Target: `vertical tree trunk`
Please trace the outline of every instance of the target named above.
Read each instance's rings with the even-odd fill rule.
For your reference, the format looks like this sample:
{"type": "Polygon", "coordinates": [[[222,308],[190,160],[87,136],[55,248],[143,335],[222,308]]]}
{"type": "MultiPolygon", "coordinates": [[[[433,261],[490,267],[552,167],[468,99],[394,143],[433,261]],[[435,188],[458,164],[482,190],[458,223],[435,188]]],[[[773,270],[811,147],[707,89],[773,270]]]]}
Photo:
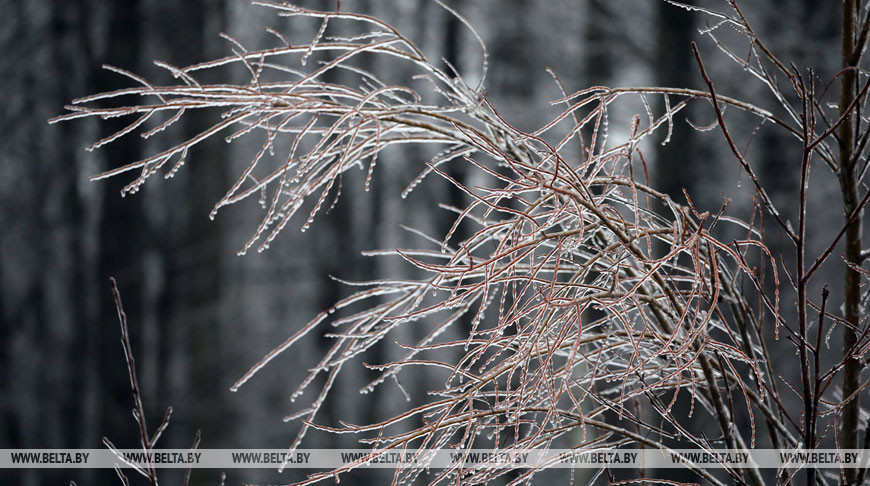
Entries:
{"type": "MultiPolygon", "coordinates": [[[[91,421],[86,419],[89,414],[85,395],[87,374],[95,372],[93,354],[87,353],[89,337],[99,331],[90,328],[98,324],[87,303],[91,295],[88,283],[95,283],[90,265],[92,258],[86,231],[86,208],[79,188],[80,166],[77,162],[81,151],[78,145],[81,138],[80,128],[65,124],[53,127],[57,139],[54,144],[54,153],[57,157],[54,177],[61,188],[56,195],[61,202],[60,228],[55,230],[65,235],[62,245],[56,245],[55,251],[65,252],[56,257],[69,262],[60,262],[61,268],[56,275],[63,280],[64,291],[69,297],[69,321],[73,331],[57,352],[68,362],[78,362],[81,355],[85,356],[81,368],[69,368],[64,380],[70,391],[60,399],[66,408],[62,415],[63,435],[70,447],[90,448],[96,445],[97,431],[86,428],[91,421]]],[[[84,2],[68,2],[61,0],[51,0],[52,64],[64,80],[52,83],[51,99],[58,103],[63,103],[87,90],[85,65],[93,62],[91,51],[87,47],[87,31],[81,25],[93,21],[87,17],[88,5],[84,2]]]]}
{"type": "MultiPolygon", "coordinates": [[[[227,400],[215,400],[226,391],[220,344],[220,305],[223,289],[222,263],[228,252],[225,244],[226,216],[220,213],[213,222],[207,218],[215,203],[229,186],[227,146],[218,139],[205,140],[188,155],[189,162],[162,196],[163,209],[168,215],[164,236],[154,236],[161,246],[159,257],[165,261],[165,282],[161,291],[160,319],[161,380],[178,405],[189,404],[178,408],[169,437],[170,442],[185,443],[200,429],[204,440],[214,444],[224,442],[230,430],[221,420],[229,414],[227,400]]],[[[167,40],[163,47],[169,62],[182,66],[223,55],[225,45],[219,42],[218,33],[224,29],[224,0],[196,0],[175,5],[153,2],[151,15],[156,18],[154,35],[160,35],[167,40]]],[[[214,111],[194,110],[184,115],[182,137],[189,139],[213,124],[214,111]]],[[[212,73],[194,73],[198,76],[207,76],[212,73]]]]}
{"type": "Polygon", "coordinates": [[[604,27],[613,20],[608,18],[606,10],[606,4],[604,0],[589,0],[587,8],[584,37],[584,54],[582,79],[581,86],[608,85],[611,80],[614,55],[610,43],[613,39],[609,38],[604,27]]]}
{"type": "MultiPolygon", "coordinates": [[[[842,56],[842,75],[839,108],[842,117],[854,99],[857,82],[857,72],[854,68],[858,56],[854,54],[856,22],[858,7],[856,0],[845,0],[843,9],[842,56]]],[[[859,204],[858,183],[855,164],[853,160],[855,115],[853,111],[848,120],[839,126],[839,139],[840,181],[845,215],[847,221],[859,204]]],[[[856,397],[843,408],[840,435],[840,447],[846,449],[856,449],[858,445],[860,406],[859,397],[856,397]]],[[[845,319],[857,329],[860,317],[860,274],[851,268],[846,267],[844,281],[845,319]]],[[[845,235],[845,259],[857,265],[861,264],[862,217],[857,217],[847,228],[845,235]]],[[[857,390],[859,384],[860,362],[854,359],[848,359],[843,370],[843,398],[848,397],[857,390]]],[[[856,333],[848,327],[844,327],[843,342],[843,356],[848,356],[857,339],[856,333]]],[[[847,482],[855,481],[857,469],[846,469],[847,482]]]]}
{"type": "MultiPolygon", "coordinates": [[[[694,17],[691,13],[664,2],[659,2],[657,10],[658,18],[658,34],[655,58],[658,63],[656,67],[656,81],[659,86],[669,86],[689,88],[696,82],[696,74],[685,66],[693,65],[691,46],[694,34],[694,17]]],[[[683,187],[693,194],[692,187],[699,174],[695,171],[705,169],[696,167],[693,157],[694,148],[692,142],[693,135],[683,122],[675,126],[667,144],[658,147],[654,175],[654,187],[667,194],[677,202],[684,201],[683,187]]],[[[684,117],[675,117],[674,121],[675,125],[684,117]]]]}
{"type": "MultiPolygon", "coordinates": [[[[451,66],[461,72],[461,27],[461,23],[458,18],[444,11],[445,21],[443,43],[444,49],[443,58],[450,66],[444,66],[445,72],[452,74],[451,66]]],[[[464,164],[455,162],[450,164],[445,168],[447,174],[455,180],[462,182],[467,178],[467,171],[464,164]]],[[[453,185],[448,186],[448,199],[444,202],[455,207],[464,207],[463,201],[466,196],[462,191],[453,185]]],[[[446,221],[443,222],[444,228],[439,228],[438,235],[446,235],[457,215],[453,213],[446,213],[446,221]]],[[[458,241],[466,237],[465,228],[459,228],[453,240],[458,241]]],[[[458,2],[454,1],[449,3],[452,8],[457,9],[461,7],[458,2]]]]}
{"type": "MultiPolygon", "coordinates": [[[[144,221],[141,198],[133,197],[119,198],[120,191],[127,182],[121,177],[106,182],[103,189],[97,243],[100,247],[97,268],[100,289],[99,326],[108,326],[117,322],[117,316],[108,286],[108,277],[116,276],[121,294],[125,296],[126,311],[130,318],[134,343],[139,330],[137,326],[141,312],[139,285],[142,279],[142,268],[137,259],[144,221]]],[[[96,413],[98,431],[123,431],[131,428],[129,383],[117,334],[113,332],[99,332],[95,334],[97,354],[98,385],[102,407],[96,413]]],[[[109,28],[104,62],[136,71],[139,67],[141,50],[140,21],[140,0],[112,1],[107,7],[109,28]]],[[[117,143],[101,148],[105,167],[115,167],[142,158],[138,143],[117,143]]],[[[127,80],[104,69],[95,76],[93,87],[94,91],[108,91],[127,86],[127,80]]],[[[100,128],[111,134],[130,123],[124,119],[108,121],[100,128]]]]}

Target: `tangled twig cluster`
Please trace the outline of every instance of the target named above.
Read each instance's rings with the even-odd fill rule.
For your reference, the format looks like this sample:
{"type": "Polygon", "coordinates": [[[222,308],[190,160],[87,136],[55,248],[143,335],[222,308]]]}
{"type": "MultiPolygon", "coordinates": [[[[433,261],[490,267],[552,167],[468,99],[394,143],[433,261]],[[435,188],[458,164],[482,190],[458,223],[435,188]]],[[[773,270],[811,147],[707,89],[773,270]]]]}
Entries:
{"type": "MultiPolygon", "coordinates": [[[[806,283],[843,235],[807,271],[801,258],[795,287],[803,312],[798,330],[780,316],[780,266],[765,245],[762,213],[771,215],[804,253],[805,207],[796,231],[779,212],[731,137],[720,107],[728,105],[779,125],[804,143],[804,175],[814,155],[840,170],[829,142],[866,94],[867,87],[818,135],[815,112],[824,113],[809,84],[782,63],[759,41],[734,1],[731,13],[703,11],[719,23],[704,31],[724,53],[764,82],[791,118],[784,121],[763,108],[717,94],[696,51],[699,67],[709,89],[591,87],[552,101],[563,111],[537,131],[526,133],[503,119],[477,86],[428,59],[412,41],[385,22],[362,14],[314,11],[287,4],[256,1],[283,16],[315,19],[321,24],[313,41],[295,46],[276,30],[277,47],[251,51],[235,40],[232,56],[182,68],[159,62],[181,83],[162,87],[119,68],[107,68],[133,79],[139,86],[77,99],[61,119],[134,116],[132,124],[92,145],[94,149],[140,130],[144,139],[165,131],[191,110],[219,109],[221,115],[210,129],[152,156],[105,172],[94,179],[139,172],[123,192],[134,192],[153,174],[175,175],[193,145],[221,133],[227,140],[261,137],[261,147],[213,210],[259,196],[264,216],[241,253],[253,247],[263,251],[310,200],[302,229],[339,196],[345,172],[359,168],[374,178],[378,156],[389,145],[434,143],[442,150],[424,166],[403,196],[429,175],[444,178],[470,200],[444,237],[427,237],[423,247],[370,253],[399,255],[426,277],[353,283],[359,290],[316,317],[262,359],[232,387],[236,391],[260,369],[307,334],[331,321],[333,345],[293,394],[295,399],[322,374],[324,385],[307,407],[290,417],[303,423],[292,450],[311,428],[358,436],[376,452],[395,448],[457,448],[534,449],[562,445],[579,449],[630,444],[667,448],[682,443],[710,450],[716,443],[690,425],[697,413],[714,418],[729,449],[745,449],[757,444],[756,415],[766,424],[765,440],[782,447],[814,446],[816,422],[803,424],[782,400],[763,322],[772,322],[801,352],[806,389],[795,393],[810,398],[806,418],[839,411],[845,402],[821,397],[839,371],[870,344],[866,330],[848,355],[828,373],[818,373],[820,347],[808,344],[806,283]],[[679,202],[650,187],[642,145],[654,132],[673,131],[675,115],[697,99],[709,101],[731,149],[756,186],[753,215],[747,220],[697,210],[688,194],[679,202]],[[365,425],[317,423],[317,414],[343,367],[412,321],[429,330],[418,343],[399,343],[405,356],[393,362],[367,365],[381,374],[361,391],[367,392],[414,366],[443,371],[444,382],[428,391],[431,399],[382,422],[365,425]],[[645,112],[632,118],[623,141],[608,139],[608,108],[627,95],[640,100],[645,112]],[[392,59],[417,72],[402,85],[387,84],[362,61],[374,56],[392,59]],[[251,77],[242,85],[201,83],[198,74],[229,65],[241,66],[251,77]],[[736,56],[715,35],[721,25],[734,26],[751,41],[751,61],[736,56]],[[463,161],[480,174],[478,186],[451,177],[442,166],[463,161]],[[800,100],[797,110],[775,81],[773,70],[787,74],[800,100]],[[327,36],[330,24],[352,24],[359,33],[341,37],[327,36]],[[740,431],[734,424],[736,407],[746,407],[750,429],[740,431]],[[461,329],[462,340],[443,340],[450,327],[461,329]],[[808,381],[809,359],[815,353],[815,386],[808,381]],[[654,111],[647,98],[662,97],[664,110],[654,111]],[[724,224],[741,238],[720,240],[724,224]],[[102,106],[132,98],[149,102],[102,106]],[[732,400],[732,390],[743,396],[744,406],[732,400]],[[339,71],[341,84],[330,80],[339,71]]],[[[510,468],[472,468],[459,464],[431,480],[485,483],[510,468]]],[[[725,470],[735,481],[762,484],[759,470],[725,470]]],[[[397,483],[414,480],[422,471],[419,467],[396,470],[397,483]]],[[[724,484],[720,476],[689,464],[697,474],[714,484],[724,484]]],[[[311,475],[306,485],[356,467],[357,463],[338,470],[311,475]]],[[[548,465],[520,473],[513,481],[518,484],[548,465]]],[[[866,196],[849,216],[852,223],[866,201],[866,196]]],[[[805,177],[800,195],[805,206],[807,181],[805,177]]],[[[822,300],[818,336],[826,314],[822,300]]]]}

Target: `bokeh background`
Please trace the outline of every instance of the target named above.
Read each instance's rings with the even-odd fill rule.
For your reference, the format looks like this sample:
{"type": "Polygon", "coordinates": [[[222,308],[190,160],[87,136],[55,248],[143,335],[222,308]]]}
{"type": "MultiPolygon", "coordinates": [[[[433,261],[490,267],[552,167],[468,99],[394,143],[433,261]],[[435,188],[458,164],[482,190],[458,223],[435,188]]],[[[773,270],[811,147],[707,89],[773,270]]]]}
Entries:
{"type": "MultiPolygon", "coordinates": [[[[232,45],[217,35],[224,31],[251,47],[275,44],[265,26],[302,39],[313,38],[317,23],[291,22],[245,0],[28,0],[0,0],[0,291],[0,448],[100,448],[103,435],[120,447],[136,447],[137,431],[130,412],[132,401],[107,277],[117,277],[127,312],[149,421],[155,425],[168,405],[174,408],[172,421],[161,442],[162,447],[188,448],[196,430],[202,430],[202,448],[283,448],[294,438],[299,425],[281,420],[301,405],[290,403],[289,394],[330,343],[317,335],[275,361],[236,394],[228,388],[255,362],[313,316],[350,291],[328,276],[357,281],[408,272],[400,260],[364,258],[361,250],[409,246],[416,237],[400,228],[403,223],[437,235],[449,228],[453,216],[436,205],[461,197],[436,180],[401,200],[399,194],[421,169],[426,153],[414,147],[385,154],[376,170],[372,190],[364,191],[361,176],[346,182],[341,202],[303,234],[292,222],[267,252],[235,255],[259,223],[257,201],[231,206],[211,222],[207,215],[253,152],[244,142],[228,145],[218,138],[197,147],[175,179],[154,178],[136,195],[120,198],[125,177],[90,183],[89,176],[144,156],[176,137],[197,133],[209,120],[186,116],[172,136],[147,140],[132,136],[90,153],[82,149],[110,132],[113,125],[90,120],[48,125],[74,97],[130,86],[129,80],[99,68],[103,63],[119,66],[152,79],[169,81],[152,59],[183,66],[229,54],[232,45]]],[[[628,86],[655,85],[703,88],[689,44],[698,40],[719,92],[772,107],[763,86],[721,55],[697,33],[707,19],[658,0],[454,0],[449,3],[476,25],[491,51],[488,99],[519,128],[535,129],[557,112],[548,102],[561,96],[546,68],[553,68],[569,91],[593,85],[628,86]]],[[[748,207],[746,182],[716,132],[695,132],[688,122],[701,126],[712,123],[710,107],[699,102],[679,116],[669,144],[651,144],[645,153],[655,185],[679,199],[685,187],[702,208],[716,210],[728,195],[736,208],[748,207]]],[[[784,0],[776,2],[745,1],[745,11],[770,46],[800,69],[812,66],[821,80],[828,80],[837,72],[840,1],[784,0]]],[[[344,0],[341,9],[366,12],[387,20],[414,39],[431,59],[445,58],[473,80],[479,71],[480,50],[469,31],[432,0],[344,0]]],[[[752,122],[734,128],[773,195],[786,211],[793,211],[800,147],[779,131],[752,122]]],[[[381,394],[358,394],[365,370],[349,371],[319,417],[320,423],[362,422],[403,405],[404,396],[389,382],[381,394]]],[[[0,484],[115,484],[112,471],[80,470],[0,470],[0,484]]],[[[812,238],[838,229],[842,221],[833,178],[814,174],[820,182],[811,204],[822,220],[812,238]]],[[[228,471],[227,485],[247,481],[290,482],[302,472],[228,471]]],[[[311,433],[307,447],[344,447],[351,443],[311,433]]],[[[194,470],[193,484],[218,484],[218,471],[194,470]]],[[[385,343],[368,362],[389,359],[393,343],[385,343]]],[[[334,8],[334,2],[303,1],[305,7],[334,8]]],[[[403,376],[405,381],[424,387],[426,376],[403,376]]],[[[722,1],[704,4],[724,8],[722,1]]]]}

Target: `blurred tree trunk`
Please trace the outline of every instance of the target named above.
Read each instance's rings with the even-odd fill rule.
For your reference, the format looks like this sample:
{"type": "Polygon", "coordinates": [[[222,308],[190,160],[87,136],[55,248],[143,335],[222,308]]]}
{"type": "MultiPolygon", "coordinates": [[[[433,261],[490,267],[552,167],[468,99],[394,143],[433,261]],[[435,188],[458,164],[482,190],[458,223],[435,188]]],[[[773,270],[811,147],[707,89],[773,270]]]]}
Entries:
{"type": "MultiPolygon", "coordinates": [[[[64,362],[79,362],[79,356],[85,356],[82,368],[66,368],[62,382],[63,397],[58,397],[58,403],[65,408],[59,415],[62,420],[64,443],[57,446],[89,448],[96,447],[99,442],[97,431],[93,428],[95,415],[88,405],[96,399],[85,395],[85,389],[93,394],[94,389],[86,387],[87,377],[96,375],[95,350],[88,346],[91,336],[99,332],[99,322],[93,308],[88,303],[93,301],[93,287],[87,285],[95,283],[92,264],[94,257],[86,224],[86,209],[79,187],[81,176],[81,127],[63,123],[53,130],[57,138],[53,145],[58,166],[49,178],[58,188],[54,195],[58,200],[58,223],[62,228],[64,245],[55,245],[55,251],[62,252],[58,276],[64,292],[69,293],[68,316],[70,329],[63,345],[57,348],[62,353],[64,362]]],[[[54,102],[63,104],[87,91],[86,72],[94,59],[87,38],[88,30],[79,26],[93,22],[87,16],[88,2],[69,2],[53,0],[51,10],[52,64],[59,74],[50,95],[54,102]]]]}
{"type": "MultiPolygon", "coordinates": [[[[0,40],[5,54],[0,62],[0,84],[9,95],[0,119],[2,163],[0,167],[0,228],[0,252],[3,256],[0,273],[0,448],[55,447],[98,447],[96,406],[101,392],[96,386],[98,317],[93,306],[94,254],[89,220],[97,208],[85,207],[88,189],[80,187],[82,161],[93,158],[81,151],[82,126],[49,126],[45,120],[58,113],[60,107],[86,92],[95,55],[88,34],[102,19],[86,16],[87,2],[62,2],[55,0],[35,0],[31,2],[0,2],[9,24],[0,40]]],[[[0,472],[0,484],[32,484],[70,480],[71,472],[58,470],[9,470],[0,472]]],[[[80,470],[75,473],[76,481],[89,481],[95,476],[93,470],[80,470]]]]}
{"type": "MultiPolygon", "coordinates": [[[[462,42],[461,33],[462,23],[457,17],[442,9],[441,13],[444,20],[443,29],[443,59],[446,64],[443,68],[445,72],[453,76],[457,75],[454,70],[462,72],[461,61],[461,52],[462,42]]],[[[461,160],[454,160],[442,168],[448,176],[461,183],[465,182],[467,176],[466,163],[461,160]]],[[[458,187],[448,183],[447,190],[447,199],[444,203],[456,208],[462,208],[466,206],[463,202],[466,196],[458,187]]],[[[458,215],[457,213],[440,211],[445,215],[444,220],[437,229],[437,237],[445,236],[453,224],[458,215]]],[[[458,229],[453,238],[457,242],[465,239],[467,231],[464,226],[458,229]]],[[[456,9],[460,8],[459,1],[455,1],[447,3],[451,8],[456,9]]],[[[521,35],[519,32],[514,35],[521,35]]]]}
{"type": "MultiPolygon", "coordinates": [[[[101,402],[94,412],[98,418],[97,429],[104,433],[117,432],[117,444],[135,444],[135,427],[128,413],[132,405],[126,368],[117,330],[117,316],[108,286],[108,278],[113,275],[117,280],[129,320],[134,352],[140,347],[136,336],[140,334],[142,311],[140,285],[143,279],[143,270],[139,257],[145,232],[141,197],[118,197],[122,189],[129,181],[127,177],[110,178],[104,183],[97,240],[99,259],[97,265],[100,305],[100,316],[96,324],[98,330],[89,336],[96,340],[97,372],[92,378],[96,380],[101,402]],[[129,435],[121,431],[131,431],[129,435]]],[[[135,71],[141,67],[140,0],[116,0],[106,4],[108,29],[104,63],[135,71]]],[[[138,160],[143,156],[138,143],[117,143],[101,148],[104,164],[101,171],[138,160]]],[[[93,92],[110,91],[128,86],[129,80],[106,70],[99,70],[90,85],[93,92]]],[[[102,137],[121,129],[133,121],[127,117],[109,120],[100,127],[102,137]]]]}
{"type": "MultiPolygon", "coordinates": [[[[218,399],[228,393],[226,362],[222,357],[220,306],[223,294],[223,262],[232,253],[226,242],[226,215],[220,214],[212,221],[207,216],[229,186],[227,145],[218,138],[203,141],[188,156],[189,163],[165,186],[156,188],[155,201],[163,206],[164,216],[152,238],[160,245],[157,258],[163,265],[163,284],[159,286],[158,349],[157,366],[160,370],[161,391],[151,400],[160,400],[159,412],[168,404],[165,398],[172,397],[176,415],[167,442],[177,446],[188,443],[199,428],[205,443],[228,443],[233,429],[226,427],[227,401],[218,399]]],[[[225,55],[225,46],[217,36],[225,27],[225,0],[193,0],[180,4],[153,3],[148,16],[154,24],[154,35],[165,40],[160,55],[172,64],[182,66],[225,55]]],[[[212,125],[216,114],[215,110],[193,110],[182,117],[181,136],[188,140],[212,125]]],[[[212,73],[196,74],[204,77],[212,73]]]]}
{"type": "MultiPolygon", "coordinates": [[[[202,428],[204,437],[215,443],[228,443],[231,437],[223,437],[226,401],[215,399],[229,392],[221,380],[226,374],[221,357],[219,338],[221,321],[219,311],[222,293],[222,265],[228,249],[225,243],[225,218],[212,221],[207,217],[214,205],[230,185],[227,172],[229,163],[225,144],[217,138],[202,146],[197,157],[199,163],[188,165],[187,190],[181,192],[190,205],[180,242],[182,249],[178,254],[188,256],[175,268],[180,279],[172,281],[179,285],[177,296],[182,300],[181,305],[185,310],[175,315],[177,325],[189,325],[190,340],[187,352],[191,367],[190,371],[191,413],[196,419],[195,428],[202,428]]],[[[198,0],[186,3],[182,11],[193,36],[186,48],[191,51],[191,62],[218,57],[213,47],[224,24],[224,0],[198,0]]],[[[214,122],[213,113],[194,113],[185,126],[186,135],[192,137],[214,122]]]]}
{"type": "MultiPolygon", "coordinates": [[[[694,17],[692,13],[664,2],[657,2],[657,19],[658,23],[655,56],[655,68],[656,84],[660,86],[689,88],[697,84],[697,72],[687,67],[694,65],[691,48],[691,43],[694,37],[694,17]]],[[[687,111],[683,110],[679,116],[674,117],[674,126],[669,142],[657,148],[655,167],[653,177],[653,187],[667,194],[676,202],[684,202],[685,198],[682,192],[683,187],[692,195],[696,180],[709,174],[711,167],[708,162],[694,157],[695,151],[692,132],[684,121],[687,111]]],[[[660,111],[664,111],[664,105],[662,101],[658,104],[660,111]]]]}
{"type": "Polygon", "coordinates": [[[612,75],[612,62],[614,55],[609,48],[611,40],[607,36],[605,27],[612,19],[607,16],[606,0],[588,0],[583,42],[584,48],[583,72],[581,78],[581,86],[606,85],[610,83],[612,75]]]}

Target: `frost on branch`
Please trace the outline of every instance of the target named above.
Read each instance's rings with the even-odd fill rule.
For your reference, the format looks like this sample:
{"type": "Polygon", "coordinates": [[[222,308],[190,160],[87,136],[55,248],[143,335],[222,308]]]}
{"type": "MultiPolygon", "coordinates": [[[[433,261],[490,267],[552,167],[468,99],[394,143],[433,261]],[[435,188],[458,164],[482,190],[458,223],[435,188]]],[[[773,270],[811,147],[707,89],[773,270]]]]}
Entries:
{"type": "MultiPolygon", "coordinates": [[[[92,150],[138,131],[145,138],[160,135],[192,110],[212,110],[215,114],[212,127],[166,150],[97,175],[96,179],[136,173],[123,192],[133,193],[156,172],[172,177],[193,146],[209,137],[258,138],[260,147],[212,211],[266,193],[263,218],[240,252],[265,249],[310,199],[311,209],[298,216],[303,229],[340,194],[343,172],[356,168],[366,171],[366,189],[375,172],[379,152],[397,144],[436,144],[441,152],[421,167],[403,196],[428,176],[443,178],[469,196],[449,233],[428,247],[371,253],[398,255],[427,276],[418,280],[386,280],[351,284],[359,290],[305,325],[253,367],[232,387],[235,391],[267,363],[311,331],[331,321],[334,344],[293,394],[294,400],[323,373],[323,386],[306,408],[287,418],[301,421],[301,431],[290,447],[295,449],[311,427],[339,434],[355,434],[374,449],[454,447],[493,448],[601,447],[635,441],[656,447],[667,438],[706,448],[706,443],[683,426],[694,414],[706,414],[720,421],[726,413],[718,387],[724,381],[738,384],[747,401],[756,400],[741,379],[767,380],[758,367],[758,350],[744,345],[729,318],[748,305],[737,281],[738,274],[757,289],[764,285],[746,260],[770,257],[754,227],[739,221],[696,211],[688,197],[682,204],[648,186],[641,144],[655,131],[671,133],[674,115],[703,93],[689,90],[588,88],[553,101],[562,113],[533,133],[522,132],[503,119],[480,91],[429,59],[405,36],[380,20],[356,13],[313,11],[282,3],[254,2],[286,17],[319,21],[316,37],[306,45],[294,45],[275,30],[276,46],[253,51],[232,39],[232,56],[185,67],[159,63],[178,83],[159,86],[124,70],[108,68],[133,80],[134,87],[77,99],[57,121],[88,117],[130,117],[132,124],[94,144],[92,150]],[[405,355],[395,362],[367,364],[381,374],[361,391],[367,393],[413,366],[440,371],[444,378],[426,403],[414,403],[402,414],[374,425],[318,424],[317,415],[341,370],[400,327],[412,323],[428,330],[419,343],[399,343],[405,355]],[[641,99],[646,113],[632,119],[624,140],[607,139],[608,107],[626,95],[641,99]],[[377,55],[411,67],[416,72],[401,85],[389,84],[360,61],[377,55]],[[229,66],[241,68],[251,80],[246,84],[204,84],[197,79],[202,73],[229,66]],[[473,187],[450,177],[441,166],[449,161],[468,164],[489,183],[473,187]],[[710,230],[716,224],[735,224],[746,238],[720,242],[710,230]],[[634,413],[636,403],[644,402],[658,416],[653,421],[634,413]],[[665,112],[654,114],[646,96],[663,96],[665,112]],[[356,31],[353,35],[332,36],[329,28],[338,23],[356,31]],[[462,328],[462,340],[443,340],[449,327],[462,328]],[[676,414],[673,408],[679,397],[689,401],[688,413],[676,414]],[[459,223],[475,227],[467,238],[456,237],[459,223]],[[341,85],[328,80],[330,72],[342,72],[341,85]],[[151,128],[143,129],[152,117],[164,120],[151,128]],[[654,210],[656,204],[670,209],[666,217],[654,210]]],[[[503,474],[505,470],[467,469],[459,463],[430,481],[476,483],[503,474]]],[[[397,470],[398,480],[412,482],[420,469],[397,470]]],[[[778,296],[763,303],[778,323],[778,296]]],[[[313,476],[306,482],[320,481],[355,465],[313,476]]],[[[548,466],[522,471],[517,482],[548,466]]],[[[730,435],[728,447],[746,446],[730,435]]]]}

